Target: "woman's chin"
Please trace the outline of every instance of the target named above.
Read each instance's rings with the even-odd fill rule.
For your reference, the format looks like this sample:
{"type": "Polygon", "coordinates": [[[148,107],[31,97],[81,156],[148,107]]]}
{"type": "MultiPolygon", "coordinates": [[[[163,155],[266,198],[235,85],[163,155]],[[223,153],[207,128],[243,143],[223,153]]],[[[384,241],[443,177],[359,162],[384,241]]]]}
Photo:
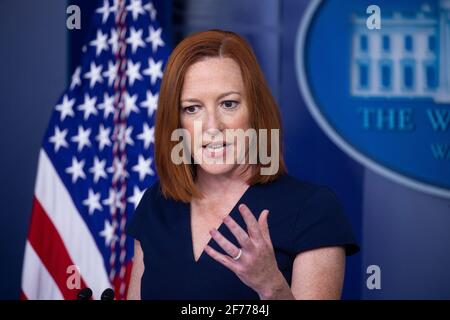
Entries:
{"type": "Polygon", "coordinates": [[[212,175],[221,175],[230,173],[235,169],[236,165],[234,164],[229,164],[223,163],[223,161],[216,163],[203,163],[199,166],[204,173],[212,175]]]}
{"type": "Polygon", "coordinates": [[[242,165],[243,162],[238,162],[236,158],[235,149],[234,145],[229,145],[223,149],[215,150],[208,150],[204,148],[198,149],[196,155],[197,155],[196,159],[201,159],[201,162],[196,162],[203,172],[209,174],[214,175],[218,175],[227,174],[233,172],[237,167],[242,165]]]}

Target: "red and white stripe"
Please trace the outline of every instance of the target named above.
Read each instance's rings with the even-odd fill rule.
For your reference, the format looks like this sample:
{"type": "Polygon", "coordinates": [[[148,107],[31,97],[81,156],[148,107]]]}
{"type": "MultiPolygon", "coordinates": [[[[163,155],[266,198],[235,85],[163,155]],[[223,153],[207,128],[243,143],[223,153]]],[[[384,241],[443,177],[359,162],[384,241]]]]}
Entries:
{"type": "MultiPolygon", "coordinates": [[[[127,12],[124,0],[118,2],[118,10],[115,22],[118,34],[118,49],[114,59],[118,62],[118,72],[114,84],[114,91],[115,95],[114,104],[115,109],[114,116],[113,151],[113,164],[121,163],[122,168],[125,168],[127,162],[125,134],[127,123],[124,101],[124,96],[126,92],[127,77],[126,74],[127,60],[126,51],[127,47],[126,40],[126,18],[127,12]]],[[[125,244],[126,236],[124,231],[126,222],[126,216],[125,212],[126,206],[126,194],[127,180],[125,175],[112,180],[112,188],[119,192],[114,193],[121,195],[120,203],[120,207],[113,206],[111,211],[112,225],[114,228],[114,235],[119,230],[121,234],[119,241],[119,256],[120,272],[116,276],[115,267],[117,259],[116,246],[117,239],[114,236],[110,245],[111,250],[110,263],[110,270],[109,278],[114,283],[118,293],[117,299],[125,299],[127,282],[127,271],[129,268],[125,262],[126,250],[125,244]]]]}
{"type": "Polygon", "coordinates": [[[75,299],[78,292],[77,288],[71,289],[68,285],[68,280],[73,273],[68,272],[68,267],[74,265],[78,266],[81,276],[81,287],[91,287],[94,299],[99,298],[104,289],[111,287],[107,272],[104,266],[103,258],[89,229],[77,209],[68,191],[59,176],[45,151],[41,149],[40,153],[30,229],[25,252],[22,280],[22,297],[29,299],[75,299]]]}

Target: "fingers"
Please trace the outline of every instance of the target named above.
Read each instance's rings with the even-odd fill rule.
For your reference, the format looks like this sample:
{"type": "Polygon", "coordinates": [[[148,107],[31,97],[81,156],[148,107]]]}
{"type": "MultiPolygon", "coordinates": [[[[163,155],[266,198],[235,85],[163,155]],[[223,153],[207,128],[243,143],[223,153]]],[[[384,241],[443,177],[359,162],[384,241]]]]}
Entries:
{"type": "Polygon", "coordinates": [[[258,222],[255,217],[250,210],[245,204],[241,204],[240,206],[239,204],[239,210],[246,224],[247,228],[250,238],[253,238],[258,239],[262,237],[261,232],[259,227],[258,222]]]}
{"type": "Polygon", "coordinates": [[[248,247],[249,243],[249,236],[235,220],[229,216],[227,216],[223,219],[224,223],[238,241],[241,247],[248,247]]]}
{"type": "Polygon", "coordinates": [[[210,232],[210,233],[212,237],[228,255],[232,257],[236,257],[239,253],[239,248],[238,248],[227,239],[218,231],[214,229],[213,228],[210,232]]]}
{"type": "Polygon", "coordinates": [[[268,218],[269,210],[265,209],[266,210],[263,210],[259,217],[258,222],[259,225],[263,236],[268,243],[272,244],[271,240],[270,235],[268,224],[268,218]]]}
{"type": "Polygon", "coordinates": [[[212,258],[234,272],[236,272],[235,267],[235,261],[230,257],[226,255],[224,255],[218,252],[214,249],[208,245],[206,245],[204,249],[207,254],[212,258]]]}

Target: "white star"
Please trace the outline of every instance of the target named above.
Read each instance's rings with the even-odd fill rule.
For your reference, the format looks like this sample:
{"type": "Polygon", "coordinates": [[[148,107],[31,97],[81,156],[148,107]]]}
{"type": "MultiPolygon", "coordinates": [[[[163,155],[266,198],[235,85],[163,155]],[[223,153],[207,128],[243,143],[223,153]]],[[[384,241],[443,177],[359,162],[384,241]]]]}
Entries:
{"type": "Polygon", "coordinates": [[[151,83],[153,86],[156,82],[158,78],[162,78],[163,75],[162,70],[162,65],[163,61],[161,60],[156,63],[155,62],[152,57],[149,60],[149,67],[143,71],[143,74],[149,76],[151,79],[151,83]]]}
{"type": "Polygon", "coordinates": [[[101,237],[104,237],[105,239],[105,246],[110,246],[111,242],[115,239],[117,239],[117,237],[115,234],[115,229],[106,218],[105,220],[104,229],[99,233],[101,237]]]}
{"type": "Polygon", "coordinates": [[[104,0],[103,3],[103,7],[97,9],[96,12],[97,13],[102,14],[102,23],[104,24],[108,19],[109,15],[111,12],[110,5],[109,7],[109,2],[108,0],[104,0]]]}
{"type": "Polygon", "coordinates": [[[145,5],[144,6],[144,10],[145,8],[148,12],[149,11],[151,18],[152,21],[154,21],[156,17],[157,12],[152,2],[150,2],[145,5]]]}
{"type": "Polygon", "coordinates": [[[84,101],[84,103],[78,106],[78,110],[84,112],[84,120],[87,120],[91,114],[96,115],[99,113],[95,107],[95,106],[97,98],[98,97],[94,96],[92,98],[87,94],[85,94],[84,101]]]}
{"type": "Polygon", "coordinates": [[[112,53],[115,54],[117,53],[118,49],[119,42],[118,35],[117,31],[114,29],[111,30],[111,35],[108,41],[108,43],[111,47],[112,49],[112,53]]]}
{"type": "Polygon", "coordinates": [[[154,127],[150,128],[148,124],[146,123],[144,123],[143,128],[143,132],[138,135],[137,136],[138,139],[143,141],[145,149],[146,149],[151,145],[149,144],[154,143],[154,127]]]}
{"type": "Polygon", "coordinates": [[[61,113],[60,116],[60,121],[63,121],[65,118],[67,116],[74,117],[73,106],[75,102],[75,98],[69,100],[67,95],[64,95],[63,100],[62,102],[55,107],[55,109],[61,113]]]}
{"type": "Polygon", "coordinates": [[[105,91],[104,96],[104,98],[102,103],[98,105],[98,109],[103,110],[104,110],[104,117],[105,119],[108,118],[109,114],[114,114],[115,109],[114,108],[114,95],[109,96],[105,91]]]}
{"type": "Polygon", "coordinates": [[[133,64],[132,60],[128,60],[127,65],[126,75],[127,75],[129,82],[131,86],[134,84],[135,80],[141,80],[143,79],[142,76],[139,71],[140,69],[141,64],[140,62],[136,62],[136,64],[133,64]]]}
{"type": "Polygon", "coordinates": [[[133,196],[130,197],[126,200],[129,202],[133,204],[135,209],[138,205],[143,195],[145,190],[141,190],[136,186],[134,186],[133,189],[133,196]]]}
{"type": "Polygon", "coordinates": [[[96,48],[96,56],[100,55],[102,51],[107,51],[108,49],[108,44],[107,42],[108,36],[107,34],[103,34],[101,30],[99,28],[97,31],[96,39],[91,41],[90,44],[91,46],[95,46],[96,48]]]}
{"type": "Polygon", "coordinates": [[[128,144],[132,146],[134,145],[134,141],[132,140],[131,136],[133,129],[133,128],[131,125],[129,128],[128,126],[125,132],[125,140],[126,144],[128,144]]]}
{"type": "Polygon", "coordinates": [[[90,80],[90,88],[94,87],[97,82],[102,83],[103,81],[103,79],[101,75],[103,66],[102,65],[98,65],[98,66],[93,62],[91,62],[89,72],[84,75],[84,79],[85,78],[90,80]]]}
{"type": "Polygon", "coordinates": [[[124,97],[125,101],[124,102],[125,113],[127,117],[129,116],[131,112],[134,112],[139,113],[139,110],[137,106],[136,105],[137,98],[138,98],[137,94],[130,96],[128,92],[125,92],[124,97]]]}
{"type": "Polygon", "coordinates": [[[116,14],[117,10],[118,10],[118,6],[119,0],[113,0],[113,6],[112,4],[110,11],[112,12],[110,13],[116,14]]]}
{"type": "Polygon", "coordinates": [[[68,132],[68,129],[64,129],[62,132],[56,125],[54,135],[49,138],[50,143],[54,143],[54,151],[57,152],[59,151],[60,147],[68,147],[68,144],[65,138],[68,132]]]}
{"type": "Polygon", "coordinates": [[[101,211],[102,209],[102,207],[100,203],[100,193],[93,193],[95,192],[91,189],[89,189],[88,194],[88,198],[84,200],[83,200],[82,204],[86,206],[88,206],[88,211],[91,216],[93,214],[95,210],[97,210],[101,211]]]}
{"type": "Polygon", "coordinates": [[[125,165],[127,164],[121,162],[120,159],[116,158],[114,158],[112,166],[107,169],[107,170],[109,173],[113,173],[113,179],[112,177],[113,182],[117,181],[120,178],[122,180],[127,177],[128,177],[128,173],[125,169],[125,165]]]}
{"type": "Polygon", "coordinates": [[[84,147],[85,146],[91,146],[91,143],[89,139],[89,136],[91,132],[91,130],[90,128],[85,130],[82,126],[79,126],[78,129],[78,133],[76,136],[72,137],[71,141],[76,142],[78,145],[77,149],[79,153],[84,147]]]}
{"type": "Polygon", "coordinates": [[[100,178],[107,178],[107,175],[105,171],[106,160],[104,160],[100,161],[97,156],[95,157],[94,158],[94,163],[92,167],[91,167],[89,171],[94,175],[94,183],[97,183],[100,178]]]}
{"type": "Polygon", "coordinates": [[[71,91],[75,86],[80,85],[81,85],[81,80],[80,75],[81,71],[81,67],[77,67],[74,72],[72,76],[70,88],[71,91]]]}
{"type": "Polygon", "coordinates": [[[78,161],[75,156],[72,159],[72,164],[70,167],[66,168],[65,172],[72,175],[72,183],[75,183],[78,179],[79,178],[85,179],[86,177],[84,172],[83,169],[85,162],[85,160],[78,161]]]}
{"type": "Polygon", "coordinates": [[[107,199],[103,200],[102,204],[108,206],[109,206],[111,211],[115,208],[120,208],[122,207],[121,198],[122,192],[118,191],[117,192],[114,188],[110,188],[109,191],[109,195],[107,199]]]}
{"type": "Polygon", "coordinates": [[[132,167],[132,171],[138,172],[140,181],[144,179],[146,175],[150,175],[153,176],[154,172],[151,167],[152,161],[152,159],[150,158],[146,160],[144,158],[142,155],[139,155],[138,162],[136,165],[132,167]]]}
{"type": "Polygon", "coordinates": [[[131,0],[131,4],[126,7],[127,10],[132,12],[133,20],[135,20],[138,18],[139,14],[145,14],[145,12],[142,6],[142,4],[141,0],[131,0]]]}
{"type": "Polygon", "coordinates": [[[146,45],[142,38],[143,29],[136,30],[134,27],[131,27],[129,36],[126,40],[126,41],[127,44],[131,44],[132,50],[133,55],[139,47],[145,48],[146,45]]]}
{"type": "Polygon", "coordinates": [[[117,76],[117,64],[113,63],[112,61],[108,61],[108,70],[102,73],[103,77],[108,78],[108,86],[112,86],[117,76]]]}
{"type": "Polygon", "coordinates": [[[100,124],[98,135],[96,137],[97,142],[98,140],[100,152],[101,151],[103,151],[104,147],[107,146],[111,146],[111,142],[109,136],[111,129],[112,128],[104,128],[103,124],[100,124]]]}
{"type": "Polygon", "coordinates": [[[154,26],[150,26],[149,29],[149,35],[145,40],[150,43],[152,44],[152,50],[154,54],[157,49],[158,49],[158,45],[159,46],[163,47],[165,44],[161,37],[162,28],[158,28],[156,31],[153,27],[154,26]]]}
{"type": "Polygon", "coordinates": [[[134,142],[131,137],[133,129],[133,127],[131,126],[127,127],[123,126],[120,126],[119,129],[118,134],[118,138],[122,143],[120,147],[122,151],[124,149],[126,144],[128,144],[132,146],[134,145],[134,142]]]}
{"type": "Polygon", "coordinates": [[[134,145],[134,141],[132,140],[131,136],[133,129],[133,128],[131,125],[129,128],[128,126],[125,132],[125,140],[126,144],[128,144],[132,146],[134,145]]]}
{"type": "Polygon", "coordinates": [[[151,91],[147,91],[146,94],[146,100],[141,103],[140,106],[144,108],[147,108],[149,118],[150,118],[157,109],[157,106],[159,95],[157,92],[154,96],[151,91]]]}

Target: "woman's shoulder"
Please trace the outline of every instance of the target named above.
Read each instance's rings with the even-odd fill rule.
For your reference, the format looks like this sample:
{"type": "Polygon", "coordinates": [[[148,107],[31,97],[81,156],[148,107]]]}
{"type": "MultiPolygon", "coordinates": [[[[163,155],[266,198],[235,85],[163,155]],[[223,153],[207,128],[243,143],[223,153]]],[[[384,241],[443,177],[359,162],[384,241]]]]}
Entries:
{"type": "Polygon", "coordinates": [[[127,222],[126,229],[126,233],[131,236],[137,240],[141,241],[142,231],[147,227],[148,219],[150,212],[155,211],[151,209],[155,206],[154,205],[155,201],[158,195],[159,185],[159,181],[156,181],[149,187],[145,190],[133,214],[127,222]]]}
{"type": "Polygon", "coordinates": [[[285,201],[293,201],[298,204],[301,203],[305,203],[313,200],[320,201],[326,200],[331,201],[336,201],[336,196],[333,190],[327,186],[322,185],[297,178],[288,174],[284,174],[272,182],[262,186],[262,188],[275,195],[279,200],[283,199],[285,201]]]}
{"type": "Polygon", "coordinates": [[[142,203],[148,205],[152,205],[161,204],[159,203],[170,201],[170,199],[168,199],[163,195],[161,187],[160,181],[161,180],[157,179],[145,190],[141,199],[140,203],[142,203]]]}
{"type": "Polygon", "coordinates": [[[144,192],[141,198],[138,206],[136,210],[139,211],[145,211],[145,214],[163,213],[167,211],[174,210],[178,203],[172,199],[165,197],[162,191],[161,185],[159,180],[155,180],[144,192]]]}
{"type": "Polygon", "coordinates": [[[159,196],[157,194],[161,192],[160,182],[159,179],[156,179],[145,191],[143,197],[159,196]]]}
{"type": "Polygon", "coordinates": [[[157,180],[151,184],[143,193],[139,203],[141,205],[145,203],[146,204],[147,204],[155,200],[156,197],[157,199],[158,194],[158,190],[160,190],[160,187],[159,180],[157,180]]]}
{"type": "Polygon", "coordinates": [[[294,251],[297,253],[318,247],[340,245],[345,245],[347,255],[355,253],[359,250],[350,224],[343,209],[342,205],[335,193],[330,187],[311,182],[307,182],[288,175],[285,175],[274,181],[272,188],[276,190],[274,199],[277,207],[282,205],[284,214],[292,215],[294,220],[287,220],[292,222],[294,226],[294,251]]]}
{"type": "Polygon", "coordinates": [[[161,186],[159,180],[155,180],[144,192],[134,213],[135,219],[139,220],[143,222],[147,221],[164,221],[173,217],[174,213],[180,211],[180,202],[165,197],[162,192],[161,186]]]}

